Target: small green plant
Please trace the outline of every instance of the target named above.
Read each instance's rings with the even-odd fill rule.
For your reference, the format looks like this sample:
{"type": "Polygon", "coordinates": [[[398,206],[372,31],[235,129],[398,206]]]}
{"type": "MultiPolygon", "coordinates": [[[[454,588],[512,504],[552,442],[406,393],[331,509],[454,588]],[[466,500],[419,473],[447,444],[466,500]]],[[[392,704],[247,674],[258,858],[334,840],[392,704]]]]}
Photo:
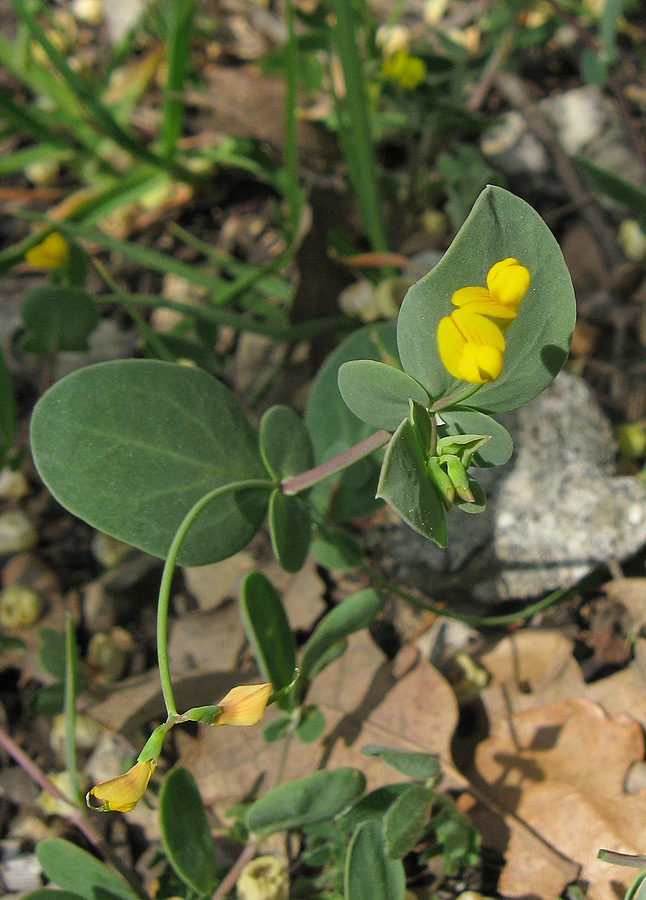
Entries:
{"type": "MultiPolygon", "coordinates": [[[[176,564],[202,565],[226,558],[245,547],[267,518],[275,556],[287,572],[300,569],[314,537],[317,556],[351,567],[363,564],[360,544],[334,526],[333,494],[325,488],[361,469],[354,485],[374,489],[373,475],[380,469],[377,492],[410,526],[443,547],[447,544],[446,514],[482,512],[487,501],[475,477],[478,468],[503,464],[513,451],[508,433],[490,415],[524,404],[548,386],[565,362],[574,326],[575,304],[569,276],[558,246],[539,216],[524,202],[498,187],[486,188],[442,262],[407,293],[395,328],[387,323],[352,334],[322,370],[304,422],[288,407],[273,407],[264,414],[257,435],[234,395],[220,383],[199,369],[150,360],[128,360],[87,367],[58,382],[40,400],[32,416],[31,437],[34,460],[45,483],[64,506],[104,532],[165,559],[159,595],[157,627],[158,662],[167,718],[151,734],[131,771],[88,792],[88,802],[97,809],[127,811],[144,795],[169,729],[188,721],[211,725],[256,723],[271,702],[283,713],[264,730],[267,740],[316,740],[326,727],[321,712],[307,703],[308,688],[321,670],[344,652],[349,635],[370,625],[382,608],[383,594],[369,587],[348,597],[322,619],[297,659],[294,638],[279,594],[262,573],[249,573],[242,586],[241,614],[265,684],[238,687],[217,704],[177,711],[167,653],[167,626],[171,581],[176,564]],[[380,465],[374,456],[385,447],[380,465]]],[[[320,889],[348,900],[402,900],[406,886],[402,858],[414,847],[422,856],[440,853],[458,865],[475,851],[474,837],[434,788],[439,769],[436,758],[389,748],[367,748],[413,781],[380,795],[364,797],[365,777],[356,769],[325,770],[275,787],[248,807],[242,823],[254,842],[276,831],[300,829],[321,869],[320,889]]],[[[210,862],[190,873],[174,814],[192,796],[184,775],[171,774],[161,795],[167,853],[176,873],[201,897],[212,892],[216,877],[210,862]]],[[[207,837],[199,838],[187,828],[208,859],[207,837]]]]}

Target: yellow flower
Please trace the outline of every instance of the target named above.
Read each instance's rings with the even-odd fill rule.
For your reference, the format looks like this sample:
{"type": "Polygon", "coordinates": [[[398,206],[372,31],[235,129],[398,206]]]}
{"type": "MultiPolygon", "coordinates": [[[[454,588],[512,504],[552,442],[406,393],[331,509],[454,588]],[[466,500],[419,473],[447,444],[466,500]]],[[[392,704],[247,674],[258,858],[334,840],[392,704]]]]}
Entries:
{"type": "Polygon", "coordinates": [[[256,724],[264,714],[272,688],[271,684],[240,685],[231,689],[219,703],[221,711],[212,724],[218,725],[229,725],[246,726],[256,724]]]}
{"type": "Polygon", "coordinates": [[[507,258],[493,265],[486,276],[487,288],[479,287],[469,287],[461,288],[453,294],[451,301],[455,306],[493,318],[502,330],[506,330],[516,316],[520,303],[527,291],[530,281],[529,271],[514,258],[507,258]]]}
{"type": "Polygon", "coordinates": [[[152,759],[145,761],[139,761],[125,774],[93,787],[86,796],[86,803],[91,808],[103,811],[129,812],[143,796],[156,765],[156,760],[152,759]]]}
{"type": "Polygon", "coordinates": [[[25,253],[25,259],[27,263],[37,268],[49,270],[55,269],[66,263],[69,258],[69,252],[67,244],[61,233],[53,232],[46,237],[42,242],[33,247],[25,253]]]}
{"type": "Polygon", "coordinates": [[[437,337],[440,356],[443,364],[450,374],[457,378],[473,384],[481,384],[496,380],[500,376],[505,345],[504,337],[499,327],[483,315],[466,308],[455,310],[450,317],[441,318],[438,328],[437,337]]]}
{"type": "Polygon", "coordinates": [[[426,78],[426,65],[422,59],[408,54],[403,49],[384,59],[382,66],[382,73],[383,77],[396,81],[401,87],[407,90],[413,90],[426,78]]]}

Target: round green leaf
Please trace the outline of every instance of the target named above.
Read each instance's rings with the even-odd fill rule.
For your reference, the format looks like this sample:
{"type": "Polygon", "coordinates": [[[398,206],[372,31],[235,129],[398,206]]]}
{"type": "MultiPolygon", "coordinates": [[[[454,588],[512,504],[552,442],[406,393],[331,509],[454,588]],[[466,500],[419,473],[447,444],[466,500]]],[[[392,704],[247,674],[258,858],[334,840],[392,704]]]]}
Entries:
{"type": "Polygon", "coordinates": [[[99,315],[95,302],[85,291],[78,287],[44,285],[29,292],[24,299],[22,306],[22,318],[27,332],[23,344],[23,351],[39,353],[54,349],[61,351],[83,351],[88,349],[87,339],[98,323],[99,315]]]}
{"type": "Polygon", "coordinates": [[[302,568],[308,553],[311,537],[311,519],[309,510],[303,500],[297,496],[285,495],[280,488],[275,488],[270,497],[268,519],[272,547],[277,560],[285,571],[292,573],[298,572],[302,568]]]}
{"type": "Polygon", "coordinates": [[[453,435],[469,434],[488,435],[490,438],[476,454],[473,459],[473,465],[480,468],[502,465],[508,461],[513,451],[513,443],[511,437],[505,428],[489,416],[474,410],[460,409],[442,411],[441,417],[447,426],[447,433],[453,435]]]}
{"type": "MultiPolygon", "coordinates": [[[[31,421],[31,444],[35,462],[44,483],[61,504],[95,528],[163,559],[178,527],[189,509],[205,494],[230,482],[267,478],[251,427],[236,398],[225,386],[201,370],[150,360],[129,360],[104,363],[79,370],[54,385],[37,404],[31,421]]],[[[191,527],[178,557],[181,565],[198,566],[221,560],[244,548],[260,526],[266,510],[268,491],[257,489],[228,493],[206,507],[191,527]]]]}
{"type": "Polygon", "coordinates": [[[198,788],[192,776],[186,769],[177,768],[170,771],[161,787],[159,808],[160,828],[164,849],[173,869],[179,878],[200,896],[209,896],[213,893],[217,876],[217,868],[214,843],[198,788]]]}
{"type": "Polygon", "coordinates": [[[45,875],[64,891],[79,895],[86,900],[95,900],[100,897],[110,900],[139,900],[138,896],[123,878],[86,851],[63,839],[54,838],[40,841],[36,849],[36,855],[45,875]]]}
{"type": "Polygon", "coordinates": [[[281,784],[272,789],[250,806],[245,816],[245,825],[255,838],[260,839],[274,833],[304,826],[327,820],[342,812],[364,793],[367,778],[360,771],[350,768],[340,768],[332,771],[318,771],[308,776],[281,784]]]}
{"type": "Polygon", "coordinates": [[[357,828],[350,842],[347,852],[345,870],[345,900],[403,900],[405,893],[405,872],[401,860],[391,860],[385,854],[381,823],[377,821],[366,821],[357,828]]]}
{"type": "Polygon", "coordinates": [[[315,742],[322,735],[325,730],[326,724],[325,717],[318,706],[308,706],[302,708],[300,721],[295,731],[295,735],[301,743],[307,744],[315,742]]]}
{"type": "Polygon", "coordinates": [[[447,546],[447,533],[444,508],[438,492],[430,480],[426,471],[424,455],[410,420],[405,419],[394,434],[388,446],[382,467],[378,489],[378,495],[387,501],[408,525],[443,548],[447,546]]]}
{"type": "Polygon", "coordinates": [[[468,218],[440,263],[409,290],[400,310],[397,331],[399,353],[404,370],[422,385],[435,400],[466,385],[450,376],[441,363],[437,342],[437,329],[440,319],[453,311],[451,296],[458,288],[485,285],[487,273],[494,263],[513,256],[529,270],[531,278],[529,290],[520,305],[518,316],[507,332],[502,374],[497,381],[486,384],[468,400],[468,406],[486,412],[499,412],[520,406],[539,394],[555,377],[567,357],[575,322],[575,300],[569,274],[558,245],[544,222],[528,204],[499,187],[489,186],[481,193],[468,218]]]}
{"type": "Polygon", "coordinates": [[[427,408],[430,404],[429,397],[422,387],[412,378],[400,369],[372,360],[357,360],[344,363],[339,369],[338,378],[340,392],[346,404],[357,417],[373,427],[394,431],[409,413],[409,399],[413,400],[427,408]]]}
{"type": "Polygon", "coordinates": [[[290,408],[282,406],[273,406],[264,413],[259,426],[259,445],[262,458],[268,471],[277,481],[300,474],[314,466],[314,457],[310,437],[301,418],[290,408]]]}
{"type": "MultiPolygon", "coordinates": [[[[260,672],[265,680],[272,683],[274,690],[278,691],[292,682],[296,666],[296,645],[286,612],[279,593],[265,575],[257,571],[253,571],[246,576],[242,584],[240,596],[240,610],[245,632],[253,649],[260,672]]],[[[284,698],[277,703],[282,708],[290,708],[288,698],[284,698]]]]}

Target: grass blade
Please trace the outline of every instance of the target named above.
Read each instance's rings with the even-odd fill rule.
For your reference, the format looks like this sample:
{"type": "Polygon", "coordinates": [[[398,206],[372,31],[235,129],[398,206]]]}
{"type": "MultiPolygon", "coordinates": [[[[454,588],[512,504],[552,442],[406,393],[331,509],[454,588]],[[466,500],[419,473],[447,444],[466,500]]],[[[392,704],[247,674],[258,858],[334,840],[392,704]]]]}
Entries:
{"type": "Polygon", "coordinates": [[[78,662],[76,638],[74,624],[71,615],[68,611],[66,619],[65,646],[64,716],[65,724],[64,759],[74,798],[77,804],[81,805],[83,800],[79,784],[76,748],[76,690],[78,675],[78,662]]]}
{"type": "Polygon", "coordinates": [[[195,0],[175,0],[170,5],[170,21],[167,51],[167,75],[162,108],[162,121],[160,139],[160,150],[163,156],[170,156],[174,154],[178,140],[182,133],[184,120],[184,101],[180,94],[183,88],[187,71],[195,4],[195,0]]]}

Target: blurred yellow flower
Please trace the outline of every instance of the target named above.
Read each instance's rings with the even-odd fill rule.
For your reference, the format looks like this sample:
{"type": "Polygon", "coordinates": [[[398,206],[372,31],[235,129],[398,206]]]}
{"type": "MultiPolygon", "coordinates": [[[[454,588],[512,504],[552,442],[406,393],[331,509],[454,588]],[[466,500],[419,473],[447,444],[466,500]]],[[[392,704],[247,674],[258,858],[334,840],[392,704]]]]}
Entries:
{"type": "Polygon", "coordinates": [[[93,787],[86,796],[86,803],[90,808],[102,811],[130,812],[143,796],[156,766],[156,760],[152,759],[144,761],[139,761],[125,774],[93,787]]]}
{"type": "Polygon", "coordinates": [[[219,725],[228,725],[247,726],[255,724],[261,719],[264,714],[272,688],[271,684],[240,685],[231,689],[219,703],[221,711],[212,724],[219,725]]]}
{"type": "Polygon", "coordinates": [[[501,372],[505,342],[502,332],[498,326],[483,315],[468,309],[457,309],[448,317],[441,318],[438,328],[437,337],[440,357],[445,368],[456,378],[475,384],[483,384],[497,379],[501,372]]]}
{"type": "Polygon", "coordinates": [[[410,55],[401,49],[383,60],[382,67],[382,76],[396,82],[403,88],[407,90],[413,90],[425,79],[427,70],[426,65],[422,59],[410,55]]]}
{"type": "Polygon", "coordinates": [[[61,233],[53,232],[46,237],[43,241],[33,247],[25,253],[25,259],[28,264],[37,268],[49,270],[55,269],[66,263],[69,258],[69,252],[67,244],[61,233]]]}

